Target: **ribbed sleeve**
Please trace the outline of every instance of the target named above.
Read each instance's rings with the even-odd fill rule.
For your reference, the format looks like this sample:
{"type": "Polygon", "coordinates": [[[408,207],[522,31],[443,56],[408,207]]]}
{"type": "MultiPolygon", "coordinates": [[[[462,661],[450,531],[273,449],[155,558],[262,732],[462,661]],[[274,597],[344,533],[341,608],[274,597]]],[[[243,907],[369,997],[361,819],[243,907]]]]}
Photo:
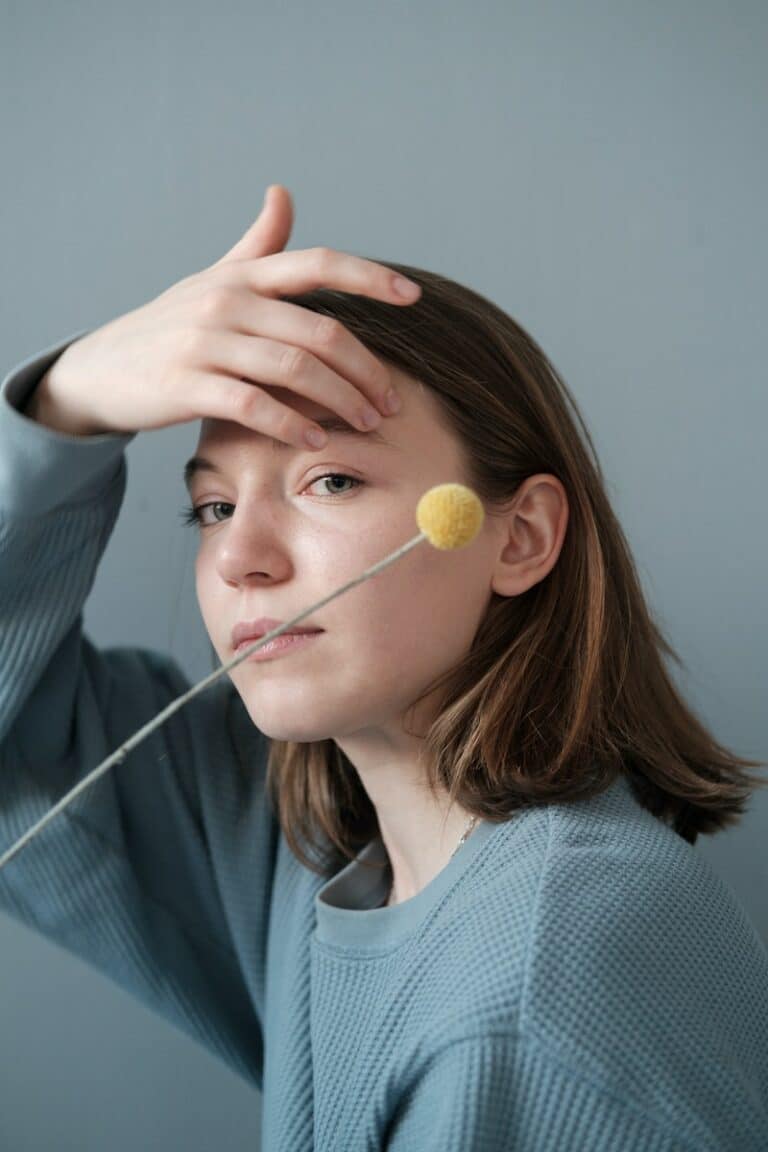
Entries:
{"type": "MultiPolygon", "coordinates": [[[[82,610],[121,507],[128,474],[123,449],[132,436],[71,437],[56,433],[25,417],[16,407],[32,379],[41,375],[52,356],[44,354],[4,384],[0,398],[0,851],[9,847],[81,779],[159,711],[191,686],[173,659],[149,650],[122,648],[99,650],[82,631],[82,610]]],[[[261,1077],[262,1035],[225,922],[213,872],[193,750],[205,754],[199,734],[192,736],[191,717],[182,710],[76,799],[0,870],[0,908],[75,953],[252,1079],[261,1077]]],[[[205,732],[222,700],[214,691],[193,714],[205,732]]]]}
{"type": "Polygon", "coordinates": [[[620,1098],[591,1082],[578,1068],[569,1067],[535,1043],[511,1034],[481,1034],[458,1040],[432,1055],[427,1067],[401,1099],[385,1144],[389,1152],[602,1152],[700,1152],[701,1147],[646,1112],[630,1098],[620,1098]]]}

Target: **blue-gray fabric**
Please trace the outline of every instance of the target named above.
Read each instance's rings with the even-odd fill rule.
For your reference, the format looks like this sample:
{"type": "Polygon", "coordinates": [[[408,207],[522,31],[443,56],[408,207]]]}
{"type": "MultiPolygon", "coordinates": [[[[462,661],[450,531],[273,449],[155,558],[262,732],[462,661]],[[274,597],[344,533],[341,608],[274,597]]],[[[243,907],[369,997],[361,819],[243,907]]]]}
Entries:
{"type": "MultiPolygon", "coordinates": [[[[103,973],[261,1090],[264,1152],[353,1152],[385,1148],[395,1152],[534,1152],[765,1151],[768,1147],[768,955],[739,900],[694,848],[641,806],[625,776],[590,801],[533,808],[500,823],[482,822],[433,881],[409,901],[383,908],[390,872],[379,837],[333,875],[319,876],[296,861],[285,840],[264,786],[268,740],[255,726],[227,676],[185,706],[60,814],[0,872],[0,908],[103,973]]],[[[177,663],[162,651],[127,646],[99,649],[83,631],[82,610],[120,510],[127,482],[126,446],[132,434],[77,438],[52,432],[21,413],[34,384],[77,334],[16,366],[0,385],[0,853],[104,758],[191,684],[177,663]]]]}

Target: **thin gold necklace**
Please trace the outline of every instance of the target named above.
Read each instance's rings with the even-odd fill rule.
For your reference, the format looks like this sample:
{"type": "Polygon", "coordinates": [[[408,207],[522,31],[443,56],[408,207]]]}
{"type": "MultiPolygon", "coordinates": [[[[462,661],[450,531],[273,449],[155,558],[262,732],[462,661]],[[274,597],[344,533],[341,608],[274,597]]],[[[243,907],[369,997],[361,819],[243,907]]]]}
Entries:
{"type": "MultiPolygon", "coordinates": [[[[458,844],[451,856],[451,860],[455,854],[464,843],[473,829],[479,818],[475,815],[470,818],[458,844]]],[[[394,882],[390,887],[387,897],[382,907],[387,907],[391,905],[394,888],[394,882]]]]}

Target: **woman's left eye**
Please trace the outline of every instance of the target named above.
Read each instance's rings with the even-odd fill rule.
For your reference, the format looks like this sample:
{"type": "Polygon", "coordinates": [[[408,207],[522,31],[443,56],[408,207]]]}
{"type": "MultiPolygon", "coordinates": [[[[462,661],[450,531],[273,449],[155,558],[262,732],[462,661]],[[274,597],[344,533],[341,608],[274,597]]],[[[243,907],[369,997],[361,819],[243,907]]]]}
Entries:
{"type": "MultiPolygon", "coordinates": [[[[352,485],[360,486],[363,482],[356,478],[345,474],[330,473],[317,477],[312,481],[310,483],[310,487],[322,480],[333,479],[349,480],[354,484],[352,485]]],[[[338,495],[343,493],[335,493],[331,493],[338,495]]]]}
{"type": "MultiPolygon", "coordinates": [[[[206,508],[233,507],[233,505],[222,502],[211,502],[196,506],[187,506],[182,512],[184,524],[197,524],[201,527],[212,526],[203,521],[202,514],[206,508]]],[[[310,482],[310,486],[326,480],[349,480],[355,486],[362,486],[364,482],[347,474],[329,473],[315,478],[310,482]]],[[[345,492],[337,492],[330,495],[345,495],[345,492]]],[[[217,524],[222,521],[213,521],[217,524]]]]}

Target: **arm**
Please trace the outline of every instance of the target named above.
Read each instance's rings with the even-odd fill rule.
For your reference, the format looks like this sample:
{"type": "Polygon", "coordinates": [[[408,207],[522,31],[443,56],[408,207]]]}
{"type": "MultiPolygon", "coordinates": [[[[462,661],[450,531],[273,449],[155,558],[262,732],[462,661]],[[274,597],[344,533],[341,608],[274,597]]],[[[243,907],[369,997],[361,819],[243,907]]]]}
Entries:
{"type": "Polygon", "coordinates": [[[648,1115],[629,1097],[624,1099],[558,1059],[534,1041],[504,1032],[472,1036],[452,1042],[430,1057],[399,1102],[382,1145],[391,1152],[618,1152],[727,1152],[721,1145],[702,1143],[662,1118],[648,1115]]]}
{"type": "MultiPolygon", "coordinates": [[[[219,734],[222,694],[211,691],[174,715],[126,759],[89,788],[0,871],[0,908],[83,959],[252,1080],[261,1076],[261,1029],[230,939],[213,868],[198,770],[210,753],[226,763],[227,750],[205,748],[206,730],[219,734]]],[[[133,648],[98,649],[82,631],[83,608],[124,499],[127,471],[124,451],[133,434],[80,438],[44,427],[21,413],[25,400],[62,345],[19,366],[0,386],[0,851],[9,847],[84,775],[190,685],[175,661],[159,652],[133,648]]]]}

